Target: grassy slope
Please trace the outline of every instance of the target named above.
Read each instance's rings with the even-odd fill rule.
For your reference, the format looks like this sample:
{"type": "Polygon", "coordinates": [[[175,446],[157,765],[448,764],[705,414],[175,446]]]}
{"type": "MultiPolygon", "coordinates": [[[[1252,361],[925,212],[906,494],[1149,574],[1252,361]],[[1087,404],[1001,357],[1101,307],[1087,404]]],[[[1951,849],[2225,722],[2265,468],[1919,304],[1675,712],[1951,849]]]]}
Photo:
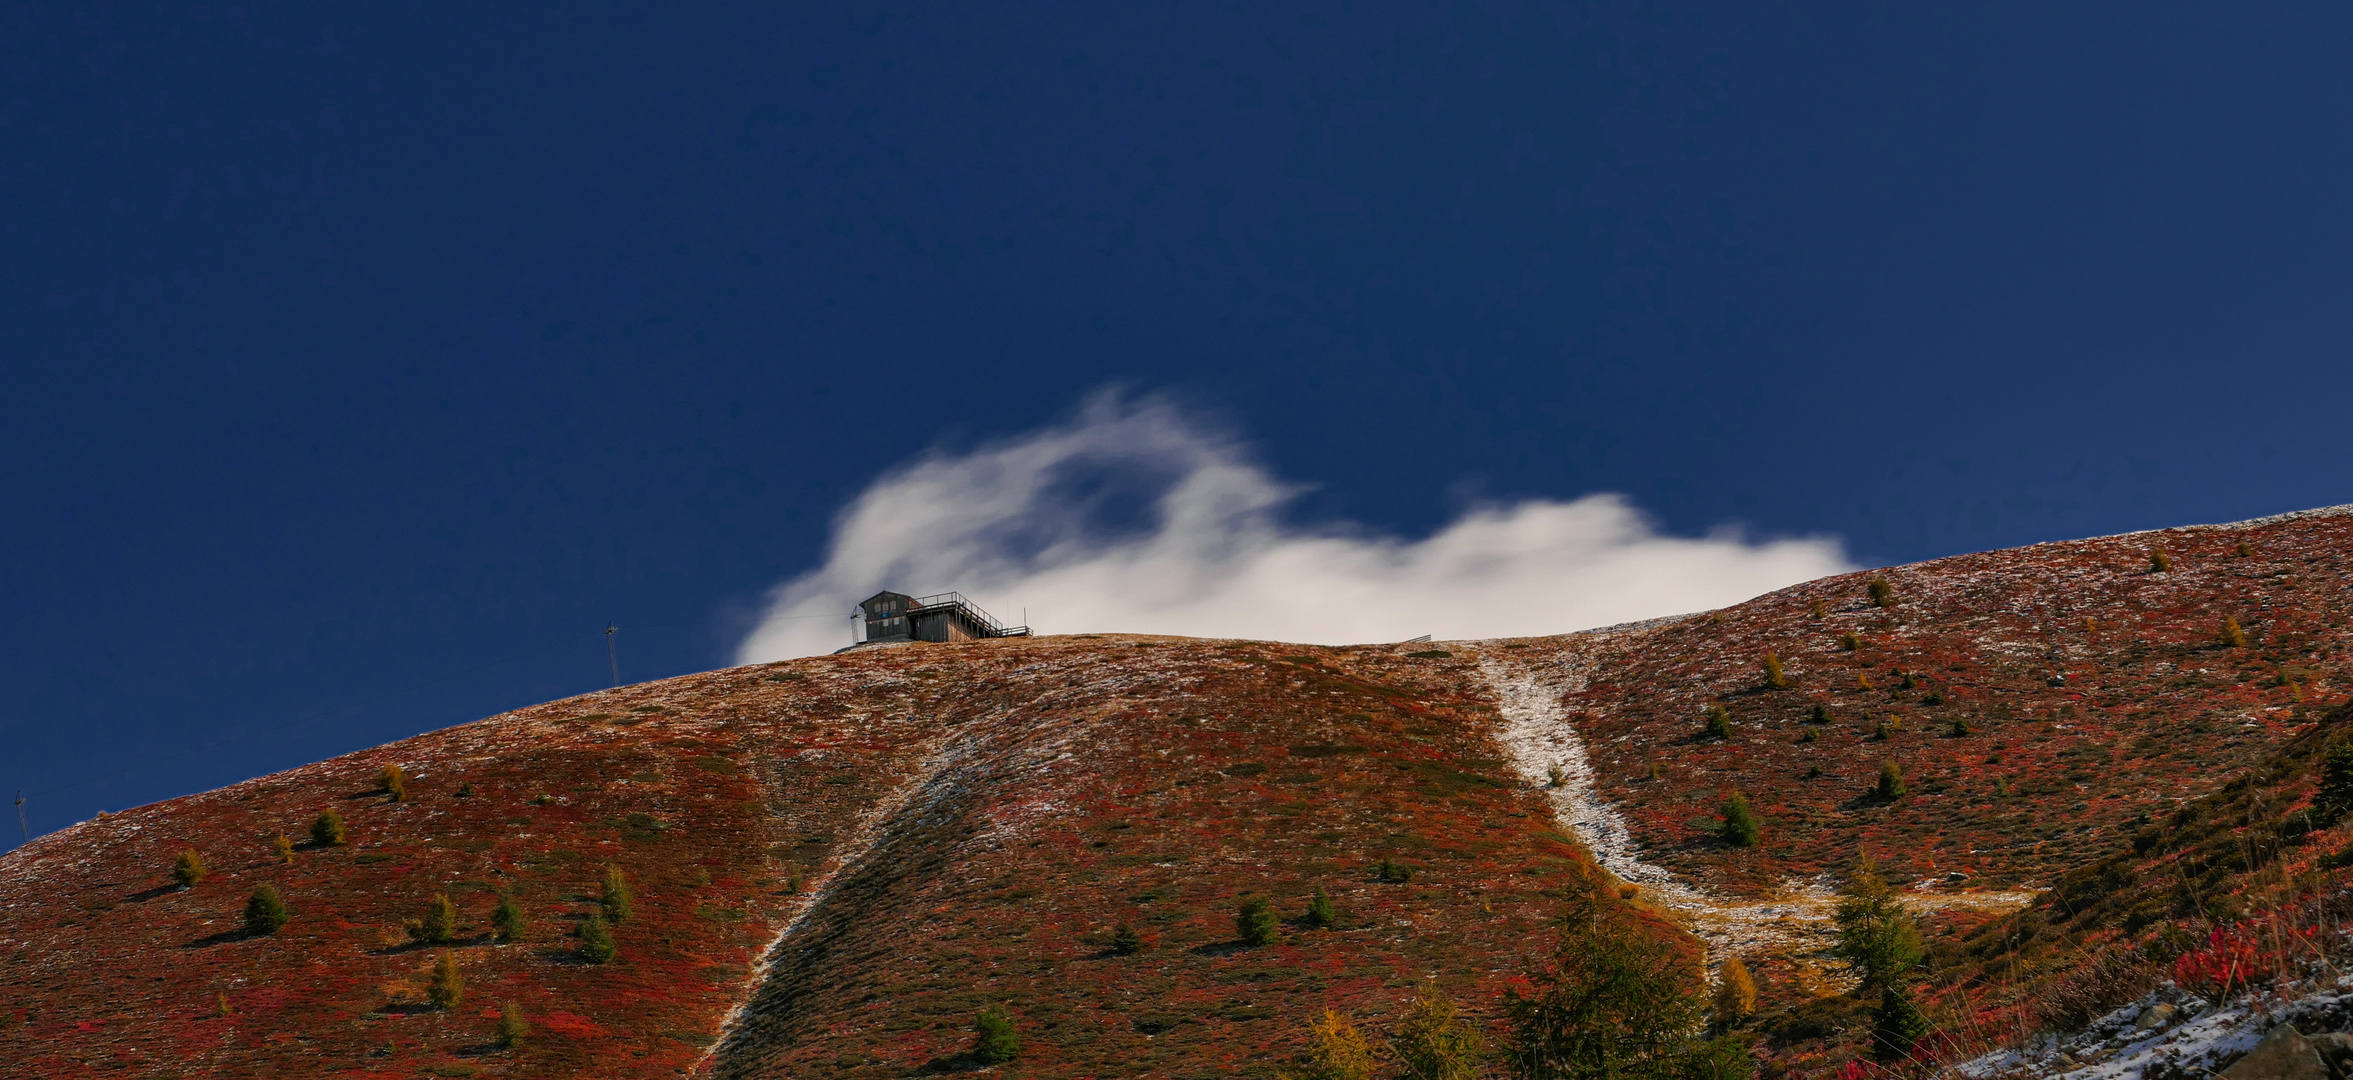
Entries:
{"type": "Polygon", "coordinates": [[[700,1066],[727,1075],[900,1075],[960,1052],[979,1006],[1009,1005],[1029,1040],[1024,1075],[1221,1075],[1286,1054],[1316,1009],[1387,1013],[1432,975],[1481,1005],[1540,948],[1552,893],[1584,882],[1589,869],[1528,792],[1501,781],[1464,662],[1357,651],[1104,638],[883,650],[676,679],[537,707],[221,790],[109,816],[46,837],[0,864],[0,1055],[41,1075],[466,1075],[658,1076],[700,1066]],[[399,927],[442,890],[464,911],[468,1002],[452,1013],[418,1006],[434,951],[403,946],[399,927]],[[603,968],[578,963],[569,935],[608,863],[636,880],[639,915],[620,929],[621,961],[603,968]],[[1287,925],[1277,946],[1236,947],[1232,911],[1248,894],[1296,917],[1317,884],[1330,888],[1344,920],[1336,931],[1287,925]],[[333,804],[351,820],[352,843],[271,863],[266,843],[333,804]],[[278,936],[249,940],[231,931],[253,882],[277,883],[296,917],[278,936]],[[753,989],[755,956],[786,925],[796,926],[733,1042],[706,1060],[727,1011],[753,989]],[[502,946],[482,936],[495,889],[514,889],[536,917],[531,942],[502,946]],[[488,1046],[495,1007],[513,1001],[538,1029],[517,1052],[488,1046]],[[215,873],[191,891],[166,888],[173,852],[195,846],[215,873]],[[1107,955],[1107,933],[1122,920],[1145,930],[1155,948],[1136,958],[1107,955]],[[415,776],[405,804],[369,790],[388,760],[415,776]],[[1391,856],[1421,871],[1409,885],[1373,883],[1370,864],[1391,856]],[[841,858],[872,854],[835,878],[841,858]]]}
{"type": "MultiPolygon", "coordinates": [[[[897,1075],[953,1061],[980,1006],[1009,1006],[1029,1040],[1025,1075],[1207,1075],[1255,1071],[1290,1052],[1312,1012],[1333,1006],[1377,1022],[1429,975],[1490,1016],[1500,988],[1542,950],[1553,900],[1593,874],[1533,793],[1505,779],[1491,705],[1468,655],[1415,658],[1392,646],[1343,649],[1106,637],[888,649],[675,679],[538,707],[236,786],[103,818],[46,837],[0,862],[0,1055],[41,1075],[413,1075],[420,1069],[569,1075],[897,1075]],[[447,890],[478,933],[498,888],[518,893],[536,916],[531,942],[462,944],[471,997],[453,1014],[416,1008],[432,953],[400,945],[399,925],[447,890]],[[576,963],[568,936],[608,862],[638,881],[640,916],[621,929],[622,962],[602,969],[576,963]],[[1250,950],[1232,942],[1234,905],[1260,894],[1294,917],[1318,884],[1332,891],[1344,924],[1250,950]],[[266,841],[340,805],[355,842],[272,864],[266,841]],[[249,941],[229,931],[255,880],[277,882],[297,918],[277,937],[249,941]],[[511,1000],[536,1020],[539,1033],[519,1052],[490,1051],[491,1010],[511,1000]],[[191,891],[164,888],[174,851],[200,849],[216,876],[191,891]],[[407,804],[368,790],[387,760],[418,775],[407,804]],[[1142,957],[1109,955],[1108,932],[1127,921],[1154,939],[1142,957]],[[1422,870],[1409,885],[1375,884],[1367,868],[1387,857],[1422,870]],[[775,973],[761,982],[755,958],[783,932],[775,973]],[[749,997],[742,1024],[711,1054],[727,1013],[749,997]]],[[[2342,699],[2350,517],[2042,545],[1885,571],[1898,603],[1870,606],[1861,574],[1806,584],[1707,615],[1608,637],[1500,643],[1519,661],[1592,663],[1594,678],[1569,698],[1608,795],[1631,819],[1647,856],[1711,888],[1752,895],[1839,869],[1865,844],[1903,877],[1980,884],[2049,883],[2292,745],[2318,718],[2298,700],[2342,699]],[[1762,847],[1734,850],[1711,837],[1718,799],[1746,790],[1767,819],[1762,847]],[[1889,803],[1863,795],[1885,759],[1903,764],[1914,794],[1889,803]],[[1707,702],[1730,708],[1733,739],[1693,738],[1707,702]],[[1757,660],[1770,649],[1787,663],[1791,687],[1763,688],[1757,660]],[[2240,620],[2252,644],[2228,649],[2214,640],[2225,617],[2240,620]],[[1904,720],[1886,741],[1869,736],[1891,714],[1904,720]]],[[[2093,956],[2105,930],[2086,929],[2041,956],[2093,956]]],[[[2082,965],[2074,959],[2034,969],[2046,981],[2082,965]]],[[[1976,936],[1968,964],[1999,963],[1976,936]]]]}
{"type": "MultiPolygon", "coordinates": [[[[2046,884],[2061,872],[2103,855],[2146,814],[2162,813],[2284,746],[2314,721],[2301,699],[2343,694],[2353,590],[2340,553],[2353,544],[2353,515],[2244,527],[2189,529],[2028,547],[1825,579],[1608,640],[1589,688],[1569,698],[1609,797],[1625,810],[1649,858],[1716,889],[1762,896],[1789,881],[1843,870],[1864,845],[1903,879],[1957,874],[1955,885],[2046,884]],[[1745,790],[1766,818],[1766,838],[1758,849],[1734,849],[1713,838],[1720,798],[1745,790]],[[1901,765],[1913,793],[1892,803],[1868,797],[1884,761],[1901,765]],[[1736,732],[1728,741],[1700,734],[1710,702],[1729,708],[1736,732]],[[1766,687],[1760,660],[1770,650],[1786,664],[1788,688],[1766,687]],[[1873,607],[1865,585],[1877,576],[1894,586],[1895,606],[1873,607]],[[2243,624],[2249,647],[2218,645],[2225,619],[2243,624]],[[2169,553],[2170,572],[2147,569],[2156,548],[2169,553]],[[1880,720],[1898,721],[1887,740],[1872,737],[1880,720]],[[1830,714],[1826,725],[1807,722],[1817,703],[1830,714]],[[1839,639],[1851,631],[1862,644],[1848,652],[1839,639]],[[1972,732],[1952,737],[1955,718],[1972,732]]],[[[1542,638],[1536,646],[1564,652],[1575,642],[1542,638]]]]}

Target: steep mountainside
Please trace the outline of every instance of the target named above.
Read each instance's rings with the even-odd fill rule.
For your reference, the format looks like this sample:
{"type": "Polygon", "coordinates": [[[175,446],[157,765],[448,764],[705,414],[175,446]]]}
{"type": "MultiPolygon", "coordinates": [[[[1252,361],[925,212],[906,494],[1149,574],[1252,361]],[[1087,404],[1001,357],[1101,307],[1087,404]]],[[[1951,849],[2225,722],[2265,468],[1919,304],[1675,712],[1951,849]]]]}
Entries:
{"type": "MultiPolygon", "coordinates": [[[[2166,920],[2225,918],[2259,860],[2214,872],[2226,842],[2310,795],[2322,702],[2342,701],[2352,516],[2322,513],[1975,555],[1809,583],[1709,614],[1537,640],[1341,648],[1112,635],[908,646],[697,675],[555,702],[239,785],[86,821],[0,858],[0,1056],[31,1076],[899,1076],[963,1066],[978,1011],[1004,1007],[1024,1037],[1020,1076],[1267,1076],[1327,1007],[1380,1024],[1429,977],[1490,1021],[1505,987],[1546,953],[1561,898],[1624,880],[1660,934],[1750,961],[1766,985],[1769,1069],[1807,1073],[1853,1051],[1846,1019],[1790,1022],[1842,984],[1817,951],[1826,893],[1859,848],[1875,853],[1931,917],[1955,1010],[2013,1009],[2019,984],[2055,987],[2112,941],[2149,939],[2166,920]],[[636,892],[611,963],[589,963],[579,936],[613,867],[636,892]],[[1762,842],[1743,849],[1717,838],[1719,805],[1737,791],[1762,812],[1762,842]],[[457,904],[456,941],[423,946],[404,931],[442,894],[457,904]],[[292,913],[275,935],[243,932],[247,896],[266,881],[292,913]],[[1271,945],[1238,941],[1236,910],[1265,898],[1283,920],[1271,945]],[[2184,912],[2131,890],[2195,873],[2206,899],[2184,912]],[[428,1005],[432,967],[446,953],[466,980],[455,1009],[428,1005]],[[308,843],[311,820],[332,806],[348,821],[347,844],[308,843]],[[2049,904],[2008,916],[2053,881],[2073,923],[2053,932],[2049,904]],[[517,941],[490,932],[501,893],[528,915],[517,941]],[[179,851],[199,851],[211,874],[185,889],[170,878],[179,851]],[[508,1004],[533,1028],[515,1048],[492,1041],[508,1004]],[[1303,918],[1319,887],[1339,914],[1329,929],[1303,918]],[[377,786],[386,763],[408,772],[403,801],[377,786]],[[2261,804],[2184,814],[2185,801],[2240,798],[2261,804]],[[1872,792],[1888,762],[1905,778],[1900,797],[1872,792]]],[[[2161,958],[2078,994],[2081,1010],[2134,993],[2161,958]]],[[[2279,873],[2311,875],[2334,834],[2279,873]]]]}

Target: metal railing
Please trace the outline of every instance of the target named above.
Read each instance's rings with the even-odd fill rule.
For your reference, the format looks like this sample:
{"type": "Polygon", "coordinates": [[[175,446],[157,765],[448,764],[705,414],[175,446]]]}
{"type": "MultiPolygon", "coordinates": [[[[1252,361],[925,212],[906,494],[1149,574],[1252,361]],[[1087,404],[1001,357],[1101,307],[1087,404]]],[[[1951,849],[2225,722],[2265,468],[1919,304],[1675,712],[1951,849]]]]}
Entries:
{"type": "Polygon", "coordinates": [[[1009,626],[999,621],[957,592],[948,592],[914,599],[911,603],[908,614],[910,618],[916,614],[945,609],[961,609],[964,614],[985,629],[987,637],[1029,636],[1028,626],[1009,626]]]}

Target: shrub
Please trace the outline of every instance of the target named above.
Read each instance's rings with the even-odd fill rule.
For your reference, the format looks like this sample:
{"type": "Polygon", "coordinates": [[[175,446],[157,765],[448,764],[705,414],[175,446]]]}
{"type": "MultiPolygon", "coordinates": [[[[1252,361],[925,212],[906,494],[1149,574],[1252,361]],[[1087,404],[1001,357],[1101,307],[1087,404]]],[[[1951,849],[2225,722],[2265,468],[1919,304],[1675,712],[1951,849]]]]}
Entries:
{"type": "Polygon", "coordinates": [[[276,889],[268,882],[255,884],[243,915],[247,934],[258,936],[274,934],[285,925],[290,916],[276,889]]]}
{"type": "Polygon", "coordinates": [[[218,993],[216,1003],[216,1016],[227,1017],[234,1014],[234,1008],[225,993],[218,993]]]}
{"type": "Polygon", "coordinates": [[[1853,652],[1858,651],[1862,642],[1858,634],[1850,630],[1842,633],[1838,640],[1840,648],[1844,651],[1853,652]]]}
{"type": "Polygon", "coordinates": [[[1648,779],[1654,781],[1663,779],[1663,767],[1660,762],[1653,760],[1648,763],[1646,774],[1648,779]]]}
{"type": "Polygon", "coordinates": [[[1412,868],[1385,858],[1374,867],[1375,880],[1388,884],[1401,884],[1409,882],[1415,873],[1412,868]]]}
{"type": "Polygon", "coordinates": [[[1885,799],[1893,799],[1906,795],[1907,789],[1900,765],[1891,760],[1883,763],[1876,790],[1878,796],[1885,799]]]}
{"type": "Polygon", "coordinates": [[[1913,674],[1908,671],[1899,671],[1899,690],[1909,691],[1917,688],[1918,684],[1913,674]]]}
{"type": "Polygon", "coordinates": [[[1892,587],[1884,578],[1873,578],[1866,584],[1867,592],[1871,601],[1875,606],[1885,609],[1894,606],[1894,595],[1892,587]]]}
{"type": "Polygon", "coordinates": [[[1462,1017],[1458,1006],[1431,982],[1425,980],[1409,1008],[1393,1030],[1390,1041],[1391,1054],[1400,1067],[1397,1075],[1408,1080],[1475,1080],[1486,1055],[1484,1041],[1476,1025],[1462,1017]]]}
{"type": "Polygon", "coordinates": [[[592,963],[603,964],[612,961],[617,953],[617,947],[608,927],[601,914],[593,913],[580,925],[577,951],[582,958],[592,963]]]}
{"type": "Polygon", "coordinates": [[[1888,720],[1882,719],[1876,724],[1871,738],[1878,741],[1886,741],[1891,738],[1893,727],[1888,720]]]}
{"type": "Polygon", "coordinates": [[[626,921],[632,913],[633,892],[624,874],[618,867],[607,866],[601,884],[600,902],[604,916],[610,922],[617,925],[626,921]]]}
{"type": "Polygon", "coordinates": [[[1705,734],[1714,737],[1728,739],[1732,736],[1731,716],[1728,709],[1720,703],[1711,703],[1705,711],[1705,734]]]}
{"type": "Polygon", "coordinates": [[[1743,847],[1755,846],[1760,834],[1761,826],[1743,793],[1735,791],[1722,805],[1723,822],[1721,828],[1721,838],[1736,846],[1743,847]]]}
{"type": "Polygon", "coordinates": [[[496,1030],[495,1038],[497,1045],[503,1048],[511,1048],[521,1043],[528,1034],[528,1026],[518,1005],[510,1002],[504,1005],[496,1030]]]}
{"type": "Polygon", "coordinates": [[[2324,826],[2335,823],[2353,809],[2353,741],[2340,741],[2329,748],[2323,759],[2319,786],[2314,798],[2314,815],[2324,826]]]}
{"type": "Polygon", "coordinates": [[[1879,1006],[1874,1010],[1872,1036],[1874,1058],[1882,1062],[1896,1062],[1908,1058],[1915,1046],[1929,1031],[1929,1023],[1916,1005],[1908,988],[1897,984],[1882,986],[1879,1006]]]}
{"type": "Polygon", "coordinates": [[[1817,702],[1812,707],[1808,717],[1808,722],[1815,724],[1826,724],[1830,722],[1831,717],[1825,705],[1817,702]]]}
{"type": "Polygon", "coordinates": [[[201,882],[208,873],[199,853],[192,849],[180,851],[177,857],[172,872],[172,877],[177,884],[183,887],[193,887],[201,882]]]}
{"type": "Polygon", "coordinates": [[[2166,552],[2161,549],[2152,549],[2149,566],[2149,572],[2164,572],[2170,570],[2170,560],[2166,552]]]}
{"type": "Polygon", "coordinates": [[[510,892],[502,892],[492,914],[492,924],[497,937],[503,941],[519,941],[525,937],[526,922],[523,908],[510,892]]]}
{"type": "Polygon", "coordinates": [[[976,1038],[970,1055],[978,1061],[989,1064],[1000,1064],[1014,1060],[1019,1054],[1021,1043],[1011,1015],[1000,1007],[992,1006],[978,1013],[975,1024],[976,1038]]]}
{"type": "Polygon", "coordinates": [[[1811,613],[1814,618],[1819,619],[1826,617],[1827,613],[1827,609],[1822,601],[1818,599],[1813,599],[1810,604],[1811,613]]]}
{"type": "Polygon", "coordinates": [[[1911,915],[1902,908],[1893,891],[1867,854],[1859,854],[1847,885],[1842,890],[1834,914],[1838,938],[1831,954],[1846,960],[1860,981],[1859,992],[1894,985],[1907,985],[1916,973],[1924,954],[1917,926],[1911,915]]]}
{"type": "Polygon", "coordinates": [[[1972,729],[1964,717],[1954,716],[1950,722],[1949,733],[1951,737],[1966,737],[1972,734],[1972,729]]]}
{"type": "Polygon", "coordinates": [[[408,924],[407,929],[412,940],[422,944],[446,944],[455,938],[457,927],[457,915],[453,902],[444,894],[438,894],[432,898],[422,919],[408,924]]]}
{"type": "Polygon", "coordinates": [[[320,846],[340,846],[346,842],[346,832],[343,817],[331,806],[315,819],[310,828],[310,835],[313,842],[320,846]]]}
{"type": "Polygon", "coordinates": [[[463,1001],[463,980],[458,968],[454,954],[444,951],[438,957],[434,967],[428,993],[431,1003],[437,1008],[444,1010],[453,1010],[463,1001]]]}
{"type": "Polygon", "coordinates": [[[1737,956],[1726,958],[1719,971],[1717,984],[1711,1006],[1712,1021],[1720,1029],[1728,1029],[1740,1023],[1754,1013],[1758,996],[1758,990],[1747,968],[1737,956]]]}
{"type": "Polygon", "coordinates": [[[1271,944],[1275,939],[1277,919],[1268,902],[1262,897],[1250,897],[1237,908],[1236,923],[1239,940],[1245,945],[1260,946],[1271,944]]]}
{"type": "Polygon", "coordinates": [[[406,800],[406,777],[401,767],[395,763],[387,763],[382,769],[379,779],[379,788],[388,794],[392,801],[399,802],[406,800]]]}
{"type": "Polygon", "coordinates": [[[476,796],[477,792],[473,785],[469,782],[463,782],[456,792],[457,798],[472,798],[476,796]]]}
{"type": "Polygon", "coordinates": [[[1309,926],[1320,929],[1329,929],[1337,924],[1337,915],[1327,890],[1319,885],[1307,908],[1305,920],[1309,926]]]}
{"type": "Polygon", "coordinates": [[[2219,643],[2224,647],[2235,648],[2244,648],[2247,643],[2247,636],[2235,618],[2227,618],[2218,636],[2219,643]]]}
{"type": "Polygon", "coordinates": [[[294,843],[287,835],[281,833],[276,836],[272,844],[273,852],[279,862],[286,864],[294,863],[294,843]]]}
{"type": "Polygon", "coordinates": [[[1526,1080],[1701,1077],[1732,1080],[1745,1077],[1744,1056],[1724,1053],[1724,1044],[1695,1039],[1704,1011],[1691,966],[1674,948],[1621,909],[1588,897],[1570,908],[1554,958],[1526,978],[1526,989],[1508,988],[1503,1006],[1509,1027],[1503,1055],[1511,1075],[1526,1080]]]}
{"type": "Polygon", "coordinates": [[[1817,741],[1819,735],[1817,730],[1811,727],[1801,729],[1796,741],[1801,744],[1809,744],[1817,741]]]}
{"type": "Polygon", "coordinates": [[[2240,557],[2251,557],[2254,553],[2252,548],[2248,542],[2244,540],[2240,540],[2236,545],[2234,549],[2234,554],[2240,557]]]}
{"type": "Polygon", "coordinates": [[[1565,784],[1566,776],[1564,769],[1559,765],[1554,765],[1547,768],[1547,776],[1548,780],[1547,787],[1552,788],[1559,788],[1565,784]]]}
{"type": "Polygon", "coordinates": [[[1111,950],[1118,955],[1135,955],[1145,950],[1145,941],[1142,935],[1130,925],[1124,923],[1115,929],[1111,941],[1111,950]]]}
{"type": "Polygon", "coordinates": [[[1353,1024],[1336,1012],[1328,1010],[1310,1024],[1309,1046],[1294,1059],[1293,1065],[1277,1074],[1285,1080],[1372,1080],[1375,1064],[1371,1046],[1353,1024]]]}
{"type": "Polygon", "coordinates": [[[1858,672],[1857,677],[1858,688],[1862,690],[1869,691],[1874,690],[1875,688],[1867,672],[1858,672]]]}
{"type": "Polygon", "coordinates": [[[1773,688],[1786,688],[1787,680],[1782,663],[1772,651],[1763,653],[1761,664],[1766,685],[1773,688]]]}

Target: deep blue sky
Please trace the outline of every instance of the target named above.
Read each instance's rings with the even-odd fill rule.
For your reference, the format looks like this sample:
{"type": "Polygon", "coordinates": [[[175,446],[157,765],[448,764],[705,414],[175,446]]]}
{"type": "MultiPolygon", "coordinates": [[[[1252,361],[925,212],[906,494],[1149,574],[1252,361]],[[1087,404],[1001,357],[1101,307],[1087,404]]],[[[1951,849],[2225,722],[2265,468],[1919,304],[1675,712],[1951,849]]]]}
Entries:
{"type": "Polygon", "coordinates": [[[505,4],[323,12],[317,5],[47,5],[0,16],[0,598],[0,797],[23,787],[34,831],[603,684],[605,621],[620,620],[623,675],[634,681],[722,664],[759,592],[816,560],[830,515],[885,467],[921,450],[1034,428],[1106,382],[1181,394],[1253,438],[1279,474],[1320,485],[1301,513],[1418,535],[1472,500],[1622,491],[1680,532],[1735,521],[1761,534],[1835,532],[1871,563],[2350,501],[2343,436],[2353,259],[2353,8],[1817,4],[1760,18],[1753,5],[1256,4],[1218,6],[698,5],[522,13],[505,4]]]}

